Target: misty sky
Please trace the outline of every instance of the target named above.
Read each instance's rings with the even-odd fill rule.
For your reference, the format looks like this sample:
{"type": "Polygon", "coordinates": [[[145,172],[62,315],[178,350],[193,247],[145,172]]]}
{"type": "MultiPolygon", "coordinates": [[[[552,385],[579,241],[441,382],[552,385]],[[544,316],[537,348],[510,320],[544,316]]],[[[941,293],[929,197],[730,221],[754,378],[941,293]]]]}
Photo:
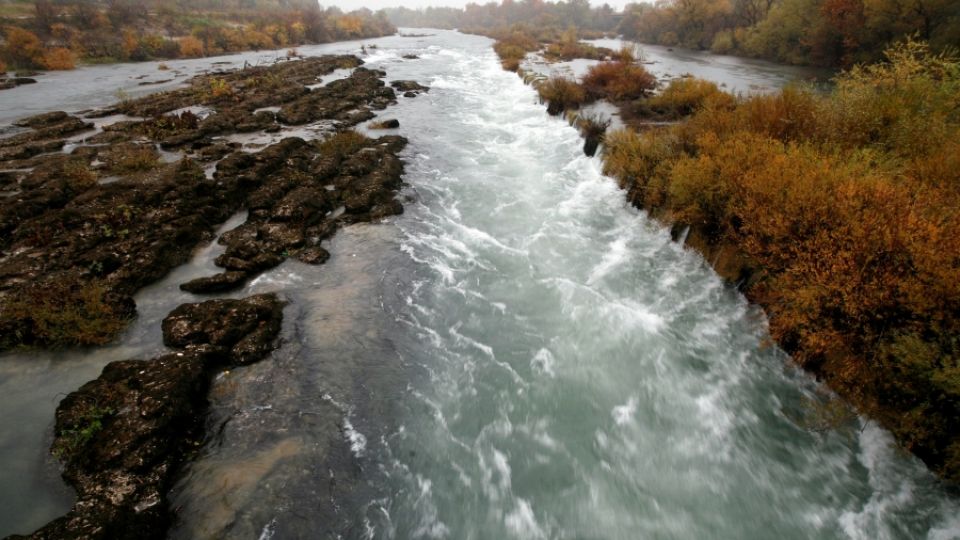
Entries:
{"type": "MultiPolygon", "coordinates": [[[[325,7],[336,6],[346,11],[352,10],[362,7],[366,7],[375,11],[382,8],[389,7],[404,6],[413,9],[430,6],[439,6],[462,7],[471,1],[480,4],[486,3],[490,0],[321,0],[320,4],[325,7]]],[[[607,0],[606,2],[615,9],[620,10],[629,0],[607,0]]],[[[591,4],[597,6],[606,3],[602,0],[590,0],[591,4]]],[[[641,0],[632,0],[636,2],[641,0]]]]}

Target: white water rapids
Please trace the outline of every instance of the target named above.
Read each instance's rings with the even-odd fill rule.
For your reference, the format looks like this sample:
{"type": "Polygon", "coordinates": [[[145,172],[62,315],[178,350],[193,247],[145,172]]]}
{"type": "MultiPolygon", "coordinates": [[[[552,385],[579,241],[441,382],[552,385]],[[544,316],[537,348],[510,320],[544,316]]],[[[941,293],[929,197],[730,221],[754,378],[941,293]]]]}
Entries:
{"type": "Polygon", "coordinates": [[[602,175],[600,161],[580,154],[581,138],[562,120],[548,117],[530,89],[514,74],[502,71],[486,40],[440,33],[409,69],[433,88],[428,97],[406,102],[395,112],[410,142],[407,181],[418,196],[399,223],[402,249],[414,262],[414,277],[392,313],[416,337],[399,347],[399,354],[414,368],[394,431],[384,437],[374,455],[391,489],[366,511],[369,537],[384,538],[949,538],[958,535],[958,506],[940,491],[918,461],[895,450],[888,434],[869,422],[818,434],[797,425],[804,415],[803,398],[817,399],[816,384],[789,364],[784,355],[768,345],[763,316],[723,284],[698,255],[671,241],[666,230],[626,204],[614,181],[602,175]]]}

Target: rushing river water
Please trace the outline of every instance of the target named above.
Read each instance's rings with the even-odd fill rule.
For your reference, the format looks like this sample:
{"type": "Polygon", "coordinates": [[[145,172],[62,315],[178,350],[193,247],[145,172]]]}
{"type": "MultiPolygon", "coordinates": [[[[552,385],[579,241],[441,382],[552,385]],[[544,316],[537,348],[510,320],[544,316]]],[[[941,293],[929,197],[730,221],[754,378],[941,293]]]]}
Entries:
{"type": "MultiPolygon", "coordinates": [[[[613,181],[600,173],[600,160],[581,156],[581,139],[563,120],[549,117],[517,75],[501,70],[486,38],[430,30],[430,36],[373,40],[367,64],[387,70],[389,79],[416,79],[432,89],[385,111],[408,137],[405,214],[382,224],[347,228],[332,239],[330,262],[318,268],[289,262],[257,279],[235,296],[274,290],[288,298],[281,349],[266,361],[222,375],[214,385],[209,425],[215,435],[178,484],[173,498],[179,519],[173,538],[780,538],[960,538],[960,506],[916,459],[896,449],[889,435],[870,422],[856,421],[824,431],[804,429],[810,406],[826,393],[768,342],[763,315],[722,283],[698,255],[671,241],[666,230],[626,203],[613,181]]],[[[159,349],[158,319],[176,304],[197,298],[176,290],[176,284],[208,271],[217,248],[207,247],[173,276],[137,295],[143,317],[117,347],[61,358],[23,354],[0,359],[3,480],[0,484],[0,534],[29,531],[70,504],[51,484],[51,464],[42,457],[58,392],[73,390],[109,360],[159,349]]],[[[301,48],[306,54],[357,50],[357,43],[301,48]]],[[[750,74],[776,87],[785,76],[750,74]]]]}

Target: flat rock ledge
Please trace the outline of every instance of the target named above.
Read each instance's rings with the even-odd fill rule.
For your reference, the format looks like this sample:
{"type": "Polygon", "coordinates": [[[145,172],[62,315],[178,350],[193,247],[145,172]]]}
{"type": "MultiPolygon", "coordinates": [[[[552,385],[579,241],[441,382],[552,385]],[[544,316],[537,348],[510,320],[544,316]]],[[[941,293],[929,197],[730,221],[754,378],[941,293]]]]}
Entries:
{"type": "Polygon", "coordinates": [[[224,299],[181,305],[168,315],[162,323],[164,343],[178,351],[148,360],[127,360],[108,363],[100,376],[64,398],[57,408],[52,452],[63,462],[63,478],[77,490],[77,502],[66,515],[53,521],[31,535],[8,537],[40,539],[137,539],[164,538],[172,520],[167,495],[182,465],[204,440],[203,424],[209,387],[215,374],[224,368],[259,361],[273,350],[281,327],[283,302],[272,294],[253,296],[242,300],[224,299]]]}

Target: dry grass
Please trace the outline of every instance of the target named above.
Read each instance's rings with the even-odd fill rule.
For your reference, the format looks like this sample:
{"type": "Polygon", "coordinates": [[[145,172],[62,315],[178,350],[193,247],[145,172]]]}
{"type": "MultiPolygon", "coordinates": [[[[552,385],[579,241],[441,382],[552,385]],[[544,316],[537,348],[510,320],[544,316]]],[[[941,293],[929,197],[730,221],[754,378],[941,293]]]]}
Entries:
{"type": "Polygon", "coordinates": [[[0,348],[5,349],[21,345],[59,348],[64,347],[102,345],[108,343],[128,324],[130,313],[113,305],[106,300],[108,288],[101,283],[74,276],[65,276],[19,289],[3,299],[0,305],[0,328],[4,329],[0,338],[0,348]]]}
{"type": "Polygon", "coordinates": [[[352,130],[347,130],[335,134],[323,141],[320,145],[320,151],[321,155],[334,155],[340,157],[350,156],[369,144],[372,140],[357,132],[352,130]]]}

